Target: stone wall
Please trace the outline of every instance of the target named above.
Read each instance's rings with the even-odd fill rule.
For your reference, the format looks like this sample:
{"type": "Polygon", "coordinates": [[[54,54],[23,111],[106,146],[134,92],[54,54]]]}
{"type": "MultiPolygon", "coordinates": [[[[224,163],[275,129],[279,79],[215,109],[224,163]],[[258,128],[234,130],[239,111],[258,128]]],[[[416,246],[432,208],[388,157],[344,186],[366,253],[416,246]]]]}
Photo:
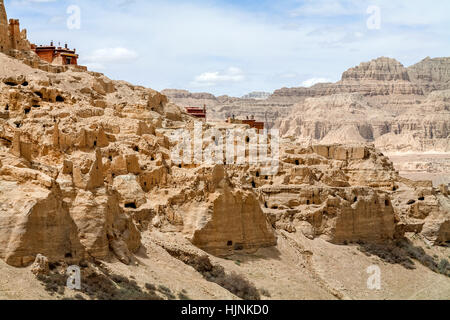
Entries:
{"type": "Polygon", "coordinates": [[[14,19],[10,19],[8,23],[8,21],[4,1],[0,0],[0,52],[9,54],[11,50],[31,50],[31,46],[27,39],[27,35],[26,30],[21,31],[20,28],[19,20],[14,19]]]}

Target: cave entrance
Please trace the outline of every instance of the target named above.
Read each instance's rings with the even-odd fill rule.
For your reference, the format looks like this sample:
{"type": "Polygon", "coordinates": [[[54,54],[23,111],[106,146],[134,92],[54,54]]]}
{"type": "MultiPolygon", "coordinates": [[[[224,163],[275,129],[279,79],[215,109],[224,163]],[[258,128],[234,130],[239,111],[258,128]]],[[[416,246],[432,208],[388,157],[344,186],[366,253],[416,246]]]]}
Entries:
{"type": "Polygon", "coordinates": [[[125,208],[133,209],[137,209],[137,207],[135,203],[133,202],[129,202],[131,203],[126,203],[125,206],[125,208]]]}

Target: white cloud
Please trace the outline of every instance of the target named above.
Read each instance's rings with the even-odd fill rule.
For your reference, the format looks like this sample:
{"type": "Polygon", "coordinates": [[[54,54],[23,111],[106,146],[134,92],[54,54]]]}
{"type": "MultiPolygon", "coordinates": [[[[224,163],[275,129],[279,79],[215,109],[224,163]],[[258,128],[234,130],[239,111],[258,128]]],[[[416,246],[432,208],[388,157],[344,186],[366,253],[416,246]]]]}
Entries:
{"type": "Polygon", "coordinates": [[[126,63],[135,61],[138,57],[137,53],[129,49],[121,47],[114,48],[104,48],[95,50],[92,54],[84,59],[89,63],[94,64],[94,63],[98,64],[109,63],[126,63]]]}
{"type": "Polygon", "coordinates": [[[441,40],[450,38],[450,21],[448,17],[450,0],[434,0],[433,5],[419,0],[297,0],[264,1],[259,5],[256,0],[247,3],[258,6],[259,10],[249,10],[248,6],[235,1],[233,5],[224,5],[223,1],[154,0],[150,1],[139,0],[131,1],[121,0],[99,1],[76,0],[82,11],[82,28],[78,30],[67,30],[65,22],[67,1],[55,1],[48,4],[20,0],[29,5],[12,5],[18,1],[9,0],[9,16],[21,19],[21,27],[27,28],[30,41],[39,44],[47,44],[51,41],[67,43],[80,54],[80,63],[90,65],[103,70],[106,75],[159,90],[170,88],[196,89],[203,85],[208,92],[218,95],[225,94],[239,96],[252,91],[271,91],[284,87],[298,86],[300,82],[318,75],[325,78],[338,79],[343,71],[360,63],[381,56],[390,56],[397,59],[405,65],[415,63],[427,56],[447,56],[450,51],[450,42],[441,40]],[[375,32],[367,29],[367,7],[373,4],[380,6],[382,22],[381,29],[375,32]],[[233,74],[228,71],[229,66],[239,66],[244,72],[233,74]],[[291,16],[292,9],[302,8],[291,16]],[[116,48],[126,48],[130,53],[116,48]],[[61,26],[46,22],[58,22],[61,26]],[[55,15],[62,18],[51,20],[55,15]]]}
{"type": "Polygon", "coordinates": [[[307,80],[306,80],[302,82],[302,86],[305,87],[311,87],[315,85],[316,84],[321,83],[325,83],[334,82],[330,79],[324,78],[312,78],[307,80]]]}
{"type": "Polygon", "coordinates": [[[356,14],[361,11],[361,0],[354,1],[356,0],[333,1],[325,0],[307,0],[304,4],[290,12],[291,16],[320,17],[343,16],[351,15],[356,14]]]}
{"type": "Polygon", "coordinates": [[[241,82],[245,80],[245,76],[242,70],[235,67],[231,67],[223,72],[206,72],[199,75],[195,77],[194,82],[193,80],[192,85],[197,86],[214,86],[219,84],[223,84],[235,82],[241,82]]]}
{"type": "Polygon", "coordinates": [[[106,70],[107,68],[104,64],[100,63],[97,63],[93,62],[91,63],[86,63],[85,66],[89,69],[87,70],[95,71],[106,70]]]}

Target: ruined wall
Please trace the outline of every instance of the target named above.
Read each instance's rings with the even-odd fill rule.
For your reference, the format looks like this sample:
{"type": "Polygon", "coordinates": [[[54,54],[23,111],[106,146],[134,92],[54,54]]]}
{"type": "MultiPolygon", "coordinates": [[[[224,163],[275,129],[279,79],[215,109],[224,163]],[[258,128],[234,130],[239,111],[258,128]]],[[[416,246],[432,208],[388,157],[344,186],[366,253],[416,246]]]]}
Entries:
{"type": "Polygon", "coordinates": [[[19,20],[15,19],[10,19],[9,22],[7,16],[4,1],[0,0],[0,52],[9,54],[11,50],[27,51],[31,50],[31,46],[27,39],[27,35],[26,30],[20,30],[19,20]]]}
{"type": "Polygon", "coordinates": [[[8,28],[8,21],[6,12],[4,4],[4,0],[0,0],[0,52],[3,52],[10,47],[9,43],[8,28]]]}

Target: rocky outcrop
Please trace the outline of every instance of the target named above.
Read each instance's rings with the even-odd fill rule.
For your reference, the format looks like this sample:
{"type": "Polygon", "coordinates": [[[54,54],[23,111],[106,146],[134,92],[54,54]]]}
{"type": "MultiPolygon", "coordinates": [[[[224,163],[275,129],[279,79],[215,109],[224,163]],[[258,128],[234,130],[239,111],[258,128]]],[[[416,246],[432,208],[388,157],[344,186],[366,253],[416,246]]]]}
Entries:
{"type": "Polygon", "coordinates": [[[287,149],[283,161],[283,171],[292,172],[283,179],[283,183],[262,186],[261,190],[266,213],[270,216],[274,225],[289,232],[300,232],[309,238],[321,237],[333,243],[340,243],[364,241],[378,242],[393,239],[395,227],[395,216],[390,193],[392,192],[395,173],[390,162],[385,162],[373,148],[361,146],[323,145],[317,145],[303,149],[287,149]]]}
{"type": "Polygon", "coordinates": [[[22,51],[31,49],[31,46],[27,39],[27,33],[25,29],[21,31],[19,25],[19,21],[14,19],[8,20],[4,4],[4,0],[0,0],[0,52],[8,53],[12,50],[18,50],[22,51]]]}
{"type": "Polygon", "coordinates": [[[420,62],[408,68],[408,75],[411,81],[418,84],[427,92],[438,90],[445,90],[450,89],[450,58],[432,58],[428,57],[420,62]]]}
{"type": "Polygon", "coordinates": [[[373,142],[384,151],[427,151],[431,150],[444,152],[450,150],[448,143],[450,116],[450,109],[446,100],[447,91],[436,91],[420,104],[408,108],[399,114],[397,110],[390,110],[379,105],[359,94],[341,94],[318,98],[308,98],[304,102],[294,106],[291,116],[285,120],[278,121],[281,133],[287,136],[294,136],[304,139],[311,138],[314,142],[327,143],[340,142],[344,141],[348,143],[363,142],[373,142]]]}
{"type": "Polygon", "coordinates": [[[0,224],[1,228],[0,245],[0,257],[13,266],[22,267],[33,263],[37,254],[43,254],[53,261],[63,260],[78,261],[84,258],[84,249],[78,237],[77,227],[68,210],[61,198],[61,191],[52,183],[49,177],[50,186],[42,186],[38,180],[32,178],[40,173],[31,171],[27,172],[28,176],[23,179],[27,182],[23,185],[12,176],[8,179],[3,166],[0,187],[1,206],[0,224]]]}
{"type": "Polygon", "coordinates": [[[254,193],[233,188],[226,175],[223,167],[214,167],[212,174],[212,184],[207,192],[206,197],[207,202],[198,207],[190,205],[183,215],[183,220],[184,226],[183,231],[191,240],[193,244],[206,251],[216,255],[225,255],[236,250],[241,251],[256,250],[263,247],[268,247],[276,245],[276,241],[274,232],[261,208],[260,204],[254,193]]]}

